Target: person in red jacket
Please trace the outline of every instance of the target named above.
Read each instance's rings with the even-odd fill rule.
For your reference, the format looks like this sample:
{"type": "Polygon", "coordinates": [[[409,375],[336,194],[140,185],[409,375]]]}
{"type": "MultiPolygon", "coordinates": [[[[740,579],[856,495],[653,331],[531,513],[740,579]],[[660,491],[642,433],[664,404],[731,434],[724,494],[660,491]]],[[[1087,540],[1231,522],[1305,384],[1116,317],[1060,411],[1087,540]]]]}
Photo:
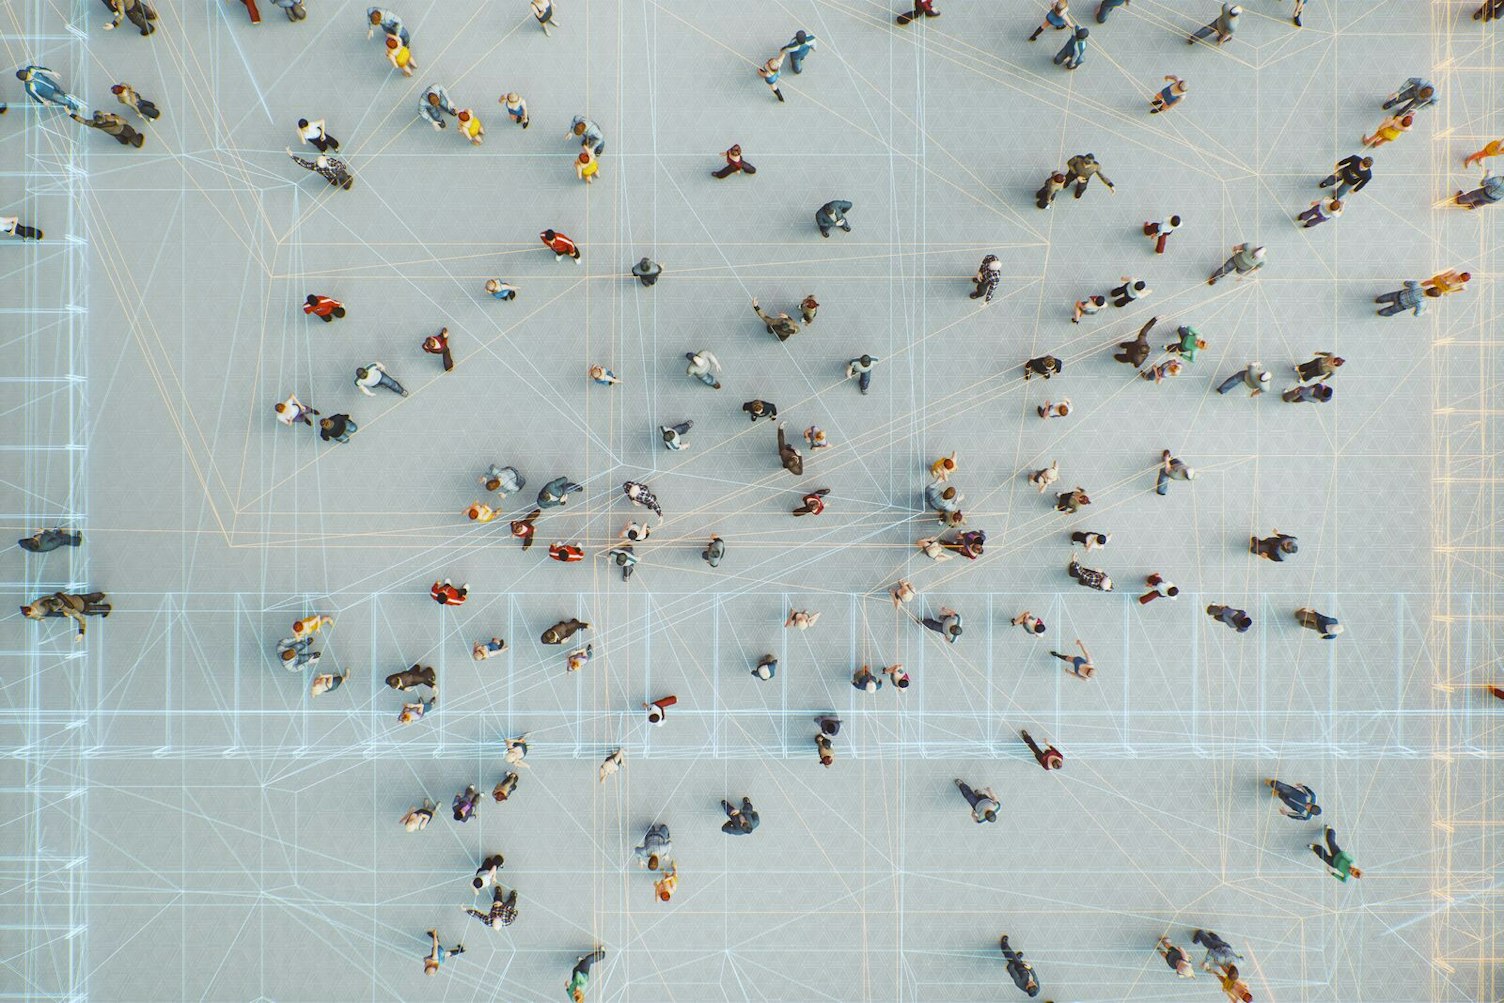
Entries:
{"type": "Polygon", "coordinates": [[[1042,749],[1035,741],[1027,730],[1020,730],[1020,736],[1029,747],[1040,766],[1047,771],[1059,769],[1063,766],[1063,755],[1051,744],[1042,749]]]}
{"type": "Polygon", "coordinates": [[[791,512],[796,517],[807,515],[819,515],[824,511],[825,507],[824,497],[831,491],[827,487],[805,494],[802,499],[802,505],[791,512]]]}
{"type": "Polygon", "coordinates": [[[533,544],[536,530],[535,522],[541,515],[541,509],[534,508],[528,515],[521,519],[510,521],[511,535],[521,541],[521,546],[524,551],[528,550],[533,544]]]}
{"type": "Polygon", "coordinates": [[[426,337],[422,343],[422,348],[425,353],[441,355],[445,372],[452,370],[454,363],[448,340],[448,330],[446,326],[433,336],[426,337]]]}
{"type": "Polygon", "coordinates": [[[436,580],[431,587],[430,595],[437,603],[447,606],[460,606],[466,602],[468,595],[468,585],[462,585],[456,588],[449,579],[445,579],[441,582],[436,580]]]}
{"type": "Polygon", "coordinates": [[[346,317],[346,310],[342,302],[329,297],[313,294],[309,294],[306,298],[303,310],[305,314],[319,317],[326,323],[332,323],[334,319],[346,317]]]}
{"type": "Polygon", "coordinates": [[[741,147],[737,144],[725,151],[726,166],[717,171],[712,172],[712,176],[722,180],[736,173],[741,172],[750,176],[756,173],[756,167],[743,159],[741,147]]]}
{"type": "Polygon", "coordinates": [[[540,233],[540,240],[556,254],[556,261],[568,255],[578,264],[581,254],[575,242],[565,235],[548,228],[540,233]]]}
{"type": "Polygon", "coordinates": [[[567,544],[562,542],[555,542],[549,546],[549,557],[554,560],[566,563],[572,563],[582,561],[584,554],[582,548],[576,545],[567,544]]]}

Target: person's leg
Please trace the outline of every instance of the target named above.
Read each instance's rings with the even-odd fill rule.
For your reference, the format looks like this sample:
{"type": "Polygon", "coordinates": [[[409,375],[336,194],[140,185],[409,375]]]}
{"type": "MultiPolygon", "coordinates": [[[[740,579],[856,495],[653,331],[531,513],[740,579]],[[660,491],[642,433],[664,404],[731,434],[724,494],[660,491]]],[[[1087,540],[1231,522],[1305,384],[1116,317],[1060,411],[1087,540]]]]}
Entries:
{"type": "Polygon", "coordinates": [[[1337,185],[1334,191],[1334,199],[1342,200],[1350,190],[1352,186],[1346,181],[1342,179],[1337,185]]]}
{"type": "Polygon", "coordinates": [[[858,381],[859,389],[862,394],[867,394],[870,388],[872,375],[870,371],[860,373],[858,381]]]}
{"type": "Polygon", "coordinates": [[[402,396],[407,396],[408,394],[399,382],[384,372],[379,372],[378,386],[383,387],[397,393],[402,396]]]}
{"type": "Polygon", "coordinates": [[[1214,33],[1215,29],[1213,24],[1207,24],[1192,34],[1188,41],[1192,42],[1204,39],[1210,36],[1214,33]]]}
{"type": "Polygon", "coordinates": [[[1226,394],[1243,382],[1244,371],[1240,371],[1225,379],[1216,389],[1219,394],[1226,394]]]}
{"type": "Polygon", "coordinates": [[[1335,830],[1329,826],[1325,828],[1325,838],[1327,846],[1333,856],[1341,852],[1341,848],[1337,843],[1335,837],[1335,830]]]}
{"type": "Polygon", "coordinates": [[[1025,730],[1020,732],[1020,736],[1029,748],[1037,760],[1041,760],[1044,754],[1043,751],[1032,737],[1028,731],[1025,730]]]}
{"type": "Polygon", "coordinates": [[[1233,259],[1229,258],[1209,277],[1208,282],[1214,282],[1227,275],[1235,269],[1235,263],[1233,259]]]}
{"type": "Polygon", "coordinates": [[[828,238],[830,235],[831,226],[822,218],[817,216],[816,221],[822,237],[828,238]]]}
{"type": "Polygon", "coordinates": [[[971,806],[975,807],[979,797],[973,788],[963,781],[957,779],[956,783],[960,791],[971,806]]]}
{"type": "Polygon", "coordinates": [[[721,179],[728,177],[737,170],[733,164],[727,164],[725,167],[717,171],[712,172],[712,176],[721,179]]]}
{"type": "Polygon", "coordinates": [[[1376,312],[1381,316],[1392,316],[1405,311],[1397,302],[1384,307],[1376,312]]]}
{"type": "Polygon", "coordinates": [[[1167,495],[1170,477],[1170,473],[1162,465],[1157,475],[1156,493],[1162,496],[1167,495]]]}

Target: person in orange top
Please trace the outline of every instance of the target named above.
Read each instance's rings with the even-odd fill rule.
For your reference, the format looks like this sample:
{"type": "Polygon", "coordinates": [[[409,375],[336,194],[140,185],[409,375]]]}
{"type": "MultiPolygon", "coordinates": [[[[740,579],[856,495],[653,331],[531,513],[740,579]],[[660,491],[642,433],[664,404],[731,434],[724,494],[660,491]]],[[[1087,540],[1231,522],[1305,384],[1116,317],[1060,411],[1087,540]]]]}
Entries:
{"type": "Polygon", "coordinates": [[[397,37],[389,35],[386,38],[386,49],[388,61],[406,77],[411,77],[417,65],[413,58],[409,47],[401,42],[397,37]]]}
{"type": "Polygon", "coordinates": [[[1453,268],[1428,278],[1421,283],[1424,288],[1435,291],[1434,295],[1440,296],[1450,293],[1463,291],[1471,276],[1469,272],[1459,272],[1453,268]]]}
{"type": "Polygon", "coordinates": [[[346,315],[346,310],[342,302],[325,296],[314,294],[309,294],[302,309],[305,314],[318,317],[326,323],[332,323],[334,319],[343,319],[346,315]]]}
{"type": "Polygon", "coordinates": [[[956,468],[957,454],[954,450],[950,455],[938,459],[930,466],[930,472],[933,479],[947,481],[950,475],[956,468]]]}
{"type": "Polygon", "coordinates": [[[1504,139],[1498,139],[1488,143],[1481,149],[1469,155],[1464,159],[1464,167],[1469,167],[1488,158],[1504,155],[1504,139]]]}
{"type": "Polygon", "coordinates": [[[584,552],[579,546],[567,544],[562,542],[555,542],[549,546],[549,557],[554,560],[566,563],[573,563],[583,560],[584,552]]]}
{"type": "Polygon", "coordinates": [[[465,514],[472,521],[487,523],[498,517],[498,513],[487,504],[477,501],[467,508],[465,514]]]}
{"type": "Polygon", "coordinates": [[[464,604],[468,596],[468,585],[454,586],[449,578],[433,583],[430,590],[430,595],[437,603],[447,606],[458,606],[464,604]]]}
{"type": "Polygon", "coordinates": [[[565,235],[549,228],[540,233],[540,240],[555,253],[557,261],[566,256],[573,258],[577,264],[581,258],[581,253],[574,241],[565,235]]]}
{"type": "Polygon", "coordinates": [[[677,888],[678,881],[676,863],[670,862],[668,868],[655,883],[655,892],[660,901],[668,902],[677,888]]]}

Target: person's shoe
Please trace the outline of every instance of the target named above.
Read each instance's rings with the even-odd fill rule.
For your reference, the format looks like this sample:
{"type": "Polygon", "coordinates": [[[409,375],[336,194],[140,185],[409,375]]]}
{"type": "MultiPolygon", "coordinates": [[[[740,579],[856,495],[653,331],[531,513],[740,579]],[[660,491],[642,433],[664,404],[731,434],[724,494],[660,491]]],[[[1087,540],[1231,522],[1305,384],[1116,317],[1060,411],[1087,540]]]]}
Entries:
{"type": "Polygon", "coordinates": [[[718,390],[722,388],[722,383],[717,382],[712,385],[713,389],[717,389],[718,390]]]}
{"type": "Polygon", "coordinates": [[[409,391],[403,389],[400,394],[400,396],[405,397],[409,397],[409,391]]]}
{"type": "Polygon", "coordinates": [[[1292,22],[1294,26],[1298,28],[1303,26],[1299,15],[1297,15],[1292,17],[1292,22]]]}
{"type": "Polygon", "coordinates": [[[459,944],[453,949],[452,953],[456,955],[465,953],[465,948],[463,944],[459,944]]]}

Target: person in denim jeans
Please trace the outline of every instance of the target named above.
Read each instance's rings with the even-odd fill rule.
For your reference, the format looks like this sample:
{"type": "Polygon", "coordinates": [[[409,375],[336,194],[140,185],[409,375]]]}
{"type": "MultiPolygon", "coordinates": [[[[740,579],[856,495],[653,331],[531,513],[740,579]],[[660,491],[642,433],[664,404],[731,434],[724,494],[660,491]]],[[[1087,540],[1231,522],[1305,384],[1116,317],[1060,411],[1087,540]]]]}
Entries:
{"type": "Polygon", "coordinates": [[[561,476],[551,481],[540,490],[537,496],[537,504],[539,508],[544,509],[566,505],[569,494],[584,491],[583,486],[573,482],[566,476],[561,476]]]}
{"type": "Polygon", "coordinates": [[[405,397],[409,396],[408,391],[385,371],[384,365],[378,360],[365,366],[357,368],[354,383],[357,388],[366,396],[375,396],[370,387],[382,387],[405,397]]]}

